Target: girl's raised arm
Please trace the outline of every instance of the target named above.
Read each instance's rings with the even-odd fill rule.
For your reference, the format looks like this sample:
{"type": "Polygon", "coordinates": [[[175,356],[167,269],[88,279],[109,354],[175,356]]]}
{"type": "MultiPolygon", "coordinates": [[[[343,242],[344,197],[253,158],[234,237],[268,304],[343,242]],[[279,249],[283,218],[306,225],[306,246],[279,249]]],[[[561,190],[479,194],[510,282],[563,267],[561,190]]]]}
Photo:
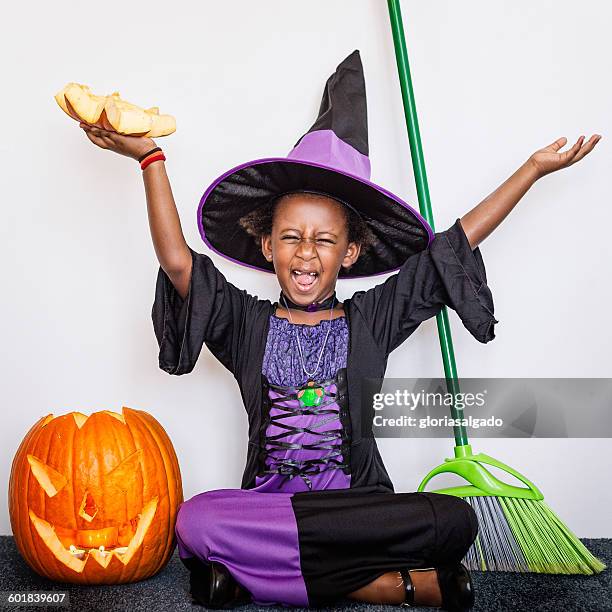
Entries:
{"type": "Polygon", "coordinates": [[[166,273],[182,299],[185,299],[188,293],[192,268],[192,256],[183,235],[179,217],[163,161],[155,161],[146,167],[143,173],[150,230],[157,257],[162,268],[166,273]]]}
{"type": "MultiPolygon", "coordinates": [[[[149,224],[155,252],[161,267],[166,273],[182,299],[186,298],[189,286],[192,266],[192,257],[188,246],[183,235],[180,220],[163,160],[150,163],[143,171],[143,177],[146,195],[149,224]]],[[[84,129],[90,141],[103,149],[107,149],[136,160],[144,154],[157,146],[151,138],[121,135],[113,131],[109,131],[81,122],[80,127],[84,129]]]]}
{"type": "MultiPolygon", "coordinates": [[[[241,345],[240,324],[246,316],[246,312],[257,304],[257,298],[229,283],[207,255],[193,251],[185,241],[164,163],[160,160],[148,164],[143,171],[150,230],[159,264],[152,315],[153,325],[159,345],[159,367],[174,376],[192,372],[204,342],[216,358],[230,371],[235,372],[241,345]]],[[[89,139],[96,145],[137,160],[156,146],[153,139],[123,135],[81,123],[89,139]]]]}
{"type": "Polygon", "coordinates": [[[407,258],[398,272],[369,290],[355,293],[352,297],[363,320],[363,324],[369,328],[382,351],[387,355],[398,347],[416,330],[420,323],[436,315],[445,304],[456,311],[465,327],[479,342],[486,343],[495,338],[494,327],[499,321],[495,318],[492,292],[488,286],[484,262],[478,245],[496,228],[537,180],[549,173],[566,167],[581,159],[594,148],[601,136],[595,135],[583,146],[583,136],[567,151],[560,154],[559,150],[566,142],[566,138],[560,138],[550,145],[537,151],[510,177],[499,187],[445,231],[437,233],[427,249],[407,258]]]}
{"type": "Polygon", "coordinates": [[[585,145],[583,135],[571,148],[562,153],[558,152],[567,142],[566,137],[561,137],[551,144],[533,153],[526,162],[492,193],[460,219],[462,227],[473,250],[495,230],[535,182],[540,178],[550,173],[567,167],[577,162],[590,152],[601,139],[601,135],[594,134],[585,145]]]}

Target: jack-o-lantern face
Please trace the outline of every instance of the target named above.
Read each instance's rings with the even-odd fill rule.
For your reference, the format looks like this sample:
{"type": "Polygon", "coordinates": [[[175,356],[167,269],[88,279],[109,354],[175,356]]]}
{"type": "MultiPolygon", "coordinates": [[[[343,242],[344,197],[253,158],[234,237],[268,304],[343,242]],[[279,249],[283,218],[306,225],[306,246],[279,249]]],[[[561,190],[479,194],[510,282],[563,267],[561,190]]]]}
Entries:
{"type": "Polygon", "coordinates": [[[104,411],[87,416],[80,413],[72,413],[55,418],[51,414],[40,420],[28,433],[19,448],[13,462],[9,488],[9,507],[12,527],[18,549],[32,568],[40,574],[56,580],[93,584],[131,582],[151,576],[164,567],[174,548],[174,528],[177,510],[183,499],[180,470],[171,442],[160,424],[147,413],[123,407],[123,414],[104,411]]]}

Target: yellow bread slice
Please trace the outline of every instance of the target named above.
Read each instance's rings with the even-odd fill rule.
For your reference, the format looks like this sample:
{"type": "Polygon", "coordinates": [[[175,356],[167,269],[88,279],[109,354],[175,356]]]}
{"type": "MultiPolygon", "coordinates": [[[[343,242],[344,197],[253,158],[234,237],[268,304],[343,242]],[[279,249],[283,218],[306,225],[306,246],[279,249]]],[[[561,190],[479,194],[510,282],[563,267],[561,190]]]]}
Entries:
{"type": "Polygon", "coordinates": [[[104,108],[107,120],[116,132],[123,134],[141,134],[149,132],[152,126],[152,115],[148,113],[142,108],[119,99],[107,97],[104,108]]]}
{"type": "Polygon", "coordinates": [[[66,106],[65,99],[64,95],[67,90],[74,86],[78,86],[87,90],[90,88],[86,85],[73,82],[69,82],[68,84],[64,86],[61,90],[54,95],[54,97],[59,106],[69,115],[70,114],[66,106]]]}
{"type": "Polygon", "coordinates": [[[72,107],[67,104],[65,97],[65,92],[74,87],[79,87],[88,90],[88,86],[73,82],[69,82],[63,89],[56,93],[54,97],[57,103],[64,112],[72,118],[80,121],[81,119],[76,113],[72,107]]]}
{"type": "Polygon", "coordinates": [[[100,96],[93,94],[87,85],[74,82],[70,82],[54,96],[56,101],[62,110],[73,119],[111,131],[127,135],[154,137],[164,136],[176,132],[176,122],[173,116],[166,114],[159,115],[159,107],[153,107],[145,109],[121,99],[119,92],[114,92],[107,96],[100,96]]]}
{"type": "Polygon", "coordinates": [[[64,90],[64,98],[80,119],[90,124],[95,124],[99,119],[101,113],[105,106],[106,96],[99,96],[92,93],[88,87],[73,83],[64,90]]]}
{"type": "Polygon", "coordinates": [[[152,119],[152,126],[149,132],[144,135],[147,137],[152,138],[164,136],[168,135],[176,131],[176,123],[175,119],[172,115],[166,114],[159,115],[158,113],[153,114],[149,113],[152,119]]]}
{"type": "MultiPolygon", "coordinates": [[[[103,110],[97,123],[96,122],[96,126],[109,131],[115,131],[113,127],[109,122],[107,118],[105,110],[103,110]]],[[[119,92],[113,92],[110,96],[106,96],[106,98],[117,99],[121,100],[119,92]]]]}

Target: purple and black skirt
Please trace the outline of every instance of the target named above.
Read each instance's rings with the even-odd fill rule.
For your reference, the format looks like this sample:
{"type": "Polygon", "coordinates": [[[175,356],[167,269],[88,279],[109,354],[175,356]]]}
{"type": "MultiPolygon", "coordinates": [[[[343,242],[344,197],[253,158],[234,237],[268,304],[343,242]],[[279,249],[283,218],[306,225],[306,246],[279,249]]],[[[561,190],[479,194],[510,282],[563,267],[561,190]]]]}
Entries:
{"type": "Polygon", "coordinates": [[[234,578],[249,591],[255,604],[314,607],[332,604],[387,572],[407,568],[430,567],[461,560],[476,537],[477,521],[471,506],[459,498],[433,493],[386,493],[375,487],[351,487],[350,462],[350,429],[345,398],[338,396],[337,372],[346,367],[348,331],[344,317],[309,325],[296,324],[272,315],[262,371],[267,400],[260,438],[260,469],[253,489],[219,489],[200,493],[182,504],[177,519],[176,532],[180,557],[184,560],[195,557],[202,562],[218,561],[226,566],[234,578]],[[307,384],[310,378],[303,372],[300,349],[308,372],[316,371],[315,385],[307,384]]]}

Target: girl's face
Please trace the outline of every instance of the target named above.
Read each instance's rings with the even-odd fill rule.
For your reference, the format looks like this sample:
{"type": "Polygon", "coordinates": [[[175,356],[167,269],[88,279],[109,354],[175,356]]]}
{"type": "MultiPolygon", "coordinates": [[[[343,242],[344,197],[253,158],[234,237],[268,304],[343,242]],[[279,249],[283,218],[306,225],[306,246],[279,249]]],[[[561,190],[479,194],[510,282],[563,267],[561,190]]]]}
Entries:
{"type": "Polygon", "coordinates": [[[284,293],[295,303],[304,305],[330,297],[335,289],[336,281],[341,266],[349,267],[358,259],[361,245],[348,241],[348,230],[342,204],[323,196],[292,194],[283,198],[276,206],[271,236],[262,236],[262,252],[268,261],[272,261],[280,285],[284,293]]]}

